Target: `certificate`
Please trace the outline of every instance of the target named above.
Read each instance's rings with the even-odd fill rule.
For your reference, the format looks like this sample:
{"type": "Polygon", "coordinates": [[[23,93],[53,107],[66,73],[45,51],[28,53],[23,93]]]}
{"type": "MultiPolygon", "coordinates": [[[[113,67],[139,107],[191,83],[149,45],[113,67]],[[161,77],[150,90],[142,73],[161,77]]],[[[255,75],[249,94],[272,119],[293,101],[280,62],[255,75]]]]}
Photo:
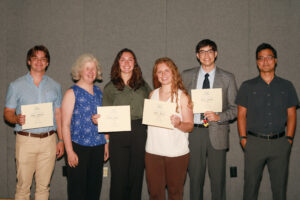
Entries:
{"type": "Polygon", "coordinates": [[[31,129],[45,127],[53,126],[53,107],[52,103],[41,103],[41,104],[21,105],[21,114],[24,115],[25,115],[25,124],[21,126],[23,130],[27,129],[31,129]]]}
{"type": "Polygon", "coordinates": [[[171,115],[175,114],[176,108],[176,103],[164,102],[162,101],[145,99],[144,102],[143,119],[142,123],[145,124],[155,126],[172,129],[174,128],[172,124],[170,119],[171,115]]]}
{"type": "Polygon", "coordinates": [[[130,106],[128,105],[126,106],[107,106],[97,107],[97,113],[100,114],[100,118],[98,118],[98,132],[112,132],[127,131],[131,131],[131,123],[130,110],[130,106]]]}
{"type": "Polygon", "coordinates": [[[191,90],[191,94],[193,103],[193,113],[203,113],[207,111],[218,112],[222,112],[222,88],[216,88],[214,89],[195,89],[191,90]]]}

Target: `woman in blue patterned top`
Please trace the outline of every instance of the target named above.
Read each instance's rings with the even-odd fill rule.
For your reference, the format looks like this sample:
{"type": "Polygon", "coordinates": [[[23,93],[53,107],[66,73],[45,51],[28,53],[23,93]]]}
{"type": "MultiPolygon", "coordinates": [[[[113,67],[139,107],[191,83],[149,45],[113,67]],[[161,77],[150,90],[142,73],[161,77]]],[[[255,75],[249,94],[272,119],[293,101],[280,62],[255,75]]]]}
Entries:
{"type": "Polygon", "coordinates": [[[68,166],[68,197],[73,200],[78,199],[83,200],[87,199],[92,200],[99,200],[102,183],[102,176],[103,162],[108,159],[108,144],[104,134],[99,134],[97,127],[92,120],[92,116],[97,113],[97,106],[102,106],[102,92],[94,83],[96,79],[101,79],[101,72],[99,63],[93,55],[89,54],[83,54],[76,61],[72,68],[72,77],[76,82],[76,84],[67,90],[63,99],[62,106],[62,125],[63,137],[67,154],[68,166]]]}

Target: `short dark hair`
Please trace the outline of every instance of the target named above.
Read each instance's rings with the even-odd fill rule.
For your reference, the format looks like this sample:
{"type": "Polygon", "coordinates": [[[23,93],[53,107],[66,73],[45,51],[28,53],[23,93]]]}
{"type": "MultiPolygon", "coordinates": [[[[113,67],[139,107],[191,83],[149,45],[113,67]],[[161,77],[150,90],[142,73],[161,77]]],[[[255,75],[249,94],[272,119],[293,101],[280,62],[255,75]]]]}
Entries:
{"type": "Polygon", "coordinates": [[[274,47],[273,48],[270,44],[266,43],[263,43],[259,45],[256,50],[256,61],[258,58],[258,53],[263,50],[268,49],[270,49],[272,52],[274,56],[274,58],[278,59],[277,58],[277,52],[274,47]]]}
{"type": "Polygon", "coordinates": [[[210,46],[211,47],[213,51],[217,51],[217,46],[215,42],[209,39],[203,39],[205,40],[201,40],[197,45],[195,50],[197,54],[198,53],[199,53],[200,48],[207,46],[210,46]]]}
{"type": "Polygon", "coordinates": [[[47,68],[50,64],[50,54],[48,49],[43,45],[37,45],[28,50],[27,55],[26,64],[29,70],[30,70],[30,65],[28,65],[28,61],[32,58],[31,57],[35,56],[35,55],[37,51],[41,51],[45,53],[45,58],[46,56],[48,64],[47,68]]]}

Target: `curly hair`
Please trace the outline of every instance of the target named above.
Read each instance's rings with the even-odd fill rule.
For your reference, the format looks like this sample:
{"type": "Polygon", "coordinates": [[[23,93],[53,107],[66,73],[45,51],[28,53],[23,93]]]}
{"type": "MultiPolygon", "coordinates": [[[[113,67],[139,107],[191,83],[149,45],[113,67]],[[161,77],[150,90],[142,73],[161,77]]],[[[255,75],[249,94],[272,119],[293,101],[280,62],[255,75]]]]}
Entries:
{"type": "Polygon", "coordinates": [[[118,90],[122,91],[124,88],[126,84],[135,90],[139,89],[140,87],[145,85],[145,82],[142,76],[142,72],[137,60],[136,56],[133,51],[127,48],[123,48],[125,49],[120,50],[117,55],[113,63],[111,70],[111,80],[114,85],[118,90]],[[131,78],[128,81],[128,83],[124,83],[124,82],[121,76],[121,73],[119,61],[121,57],[124,52],[128,52],[131,53],[134,58],[134,66],[131,78]]]}
{"type": "Polygon", "coordinates": [[[85,64],[89,62],[94,62],[94,63],[96,66],[97,73],[95,74],[97,75],[96,78],[98,80],[102,80],[102,74],[101,67],[98,60],[97,59],[94,55],[87,53],[80,55],[75,62],[72,67],[72,70],[71,75],[73,80],[76,81],[80,80],[80,73],[82,70],[85,64]]]}
{"type": "Polygon", "coordinates": [[[154,87],[155,89],[161,87],[161,83],[159,81],[156,72],[157,74],[158,65],[163,63],[167,65],[171,71],[172,73],[172,77],[171,96],[171,102],[174,102],[174,95],[176,99],[176,104],[177,104],[176,108],[176,112],[178,112],[178,89],[182,90],[182,91],[188,98],[188,105],[192,107],[192,102],[190,97],[187,91],[184,86],[179,72],[177,67],[174,62],[170,58],[166,57],[164,57],[157,59],[155,62],[153,70],[153,81],[154,87]]]}

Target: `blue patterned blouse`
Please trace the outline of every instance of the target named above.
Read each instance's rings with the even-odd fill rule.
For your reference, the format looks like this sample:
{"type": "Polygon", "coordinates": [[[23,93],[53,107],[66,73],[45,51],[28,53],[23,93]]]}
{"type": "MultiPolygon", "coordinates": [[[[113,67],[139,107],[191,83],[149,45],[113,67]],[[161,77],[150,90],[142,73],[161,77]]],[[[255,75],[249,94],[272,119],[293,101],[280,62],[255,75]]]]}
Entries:
{"type": "Polygon", "coordinates": [[[102,106],[102,98],[103,96],[101,90],[96,86],[93,87],[94,96],[92,95],[82,88],[76,85],[70,87],[73,89],[75,96],[75,103],[71,121],[71,140],[76,143],[85,146],[96,146],[107,143],[103,134],[98,133],[97,125],[93,124],[91,117],[97,113],[97,106],[102,106]]]}

